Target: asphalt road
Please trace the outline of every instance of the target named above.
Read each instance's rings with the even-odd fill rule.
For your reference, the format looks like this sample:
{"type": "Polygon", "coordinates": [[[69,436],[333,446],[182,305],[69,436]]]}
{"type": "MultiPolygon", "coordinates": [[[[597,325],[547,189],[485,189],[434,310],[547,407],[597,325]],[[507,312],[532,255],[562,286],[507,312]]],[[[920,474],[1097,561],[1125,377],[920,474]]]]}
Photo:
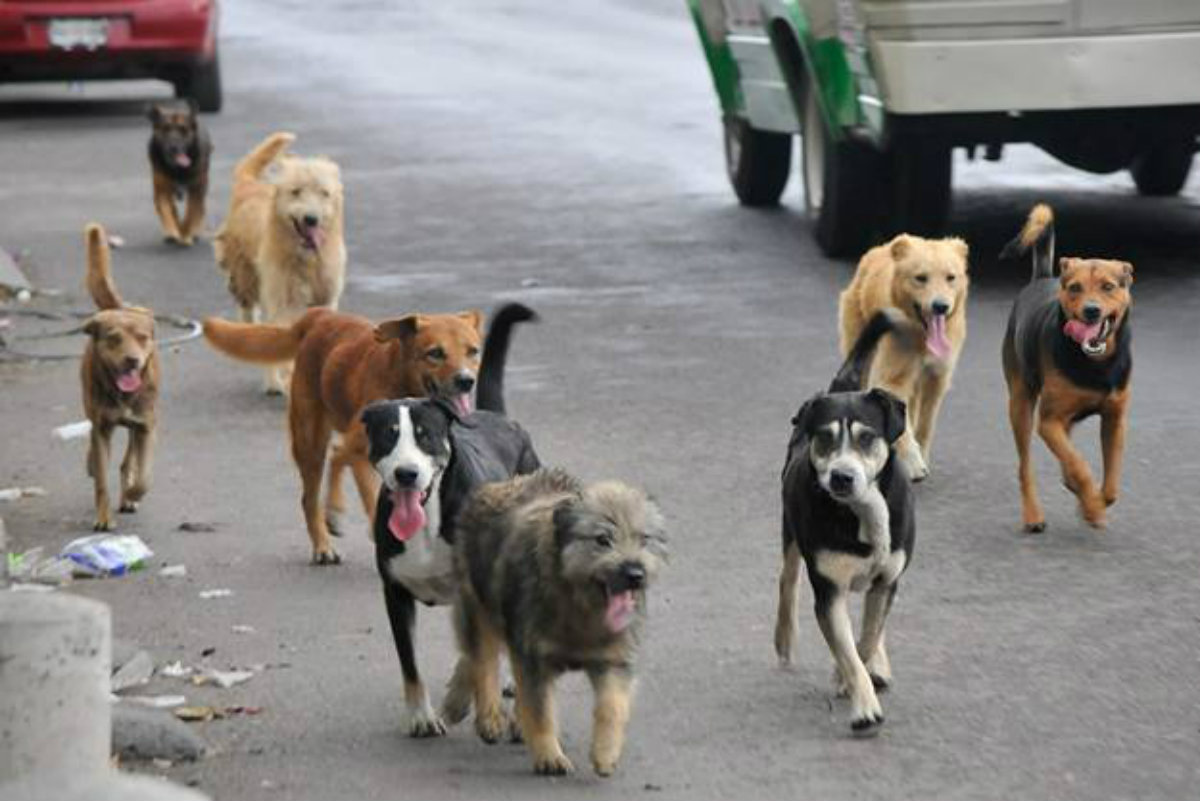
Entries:
{"type": "MultiPolygon", "coordinates": [[[[778,670],[770,647],[778,558],[778,476],[792,412],[835,370],[835,298],[853,266],[820,257],[803,222],[794,185],[777,213],[739,209],[724,181],[716,100],[682,3],[673,0],[337,2],[242,0],[225,4],[226,112],[208,120],[216,145],[209,227],[224,213],[233,161],[273,129],[297,131],[299,153],[326,153],[342,165],[348,200],[349,283],[342,308],[378,319],[414,310],[487,309],[514,297],[537,307],[545,322],[520,331],[510,359],[509,410],[532,431],[544,458],[588,478],[621,477],[655,492],[672,521],[673,562],[651,598],[651,622],[626,754],[616,777],[535,778],[520,746],[484,746],[465,725],[436,742],[404,737],[400,681],[363,519],[341,545],[342,567],[311,568],[279,400],[261,396],[258,371],[226,361],[197,341],[166,353],[156,484],[139,514],[120,523],[155,549],[153,570],[72,588],[113,605],[117,634],[150,649],[159,661],[228,665],[277,665],[235,689],[196,688],[159,678],[149,692],[186,692],[190,702],[263,706],[261,715],[198,724],[214,755],[163,771],[220,799],[597,798],[1181,799],[1195,796],[1200,776],[1200,606],[1196,314],[1200,299],[1200,184],[1194,179],[1181,199],[1139,200],[1126,176],[1083,176],[1029,149],[1013,148],[1001,164],[957,164],[954,229],[973,246],[969,340],[940,424],[931,479],[918,490],[919,543],[888,630],[897,686],[883,698],[888,725],[874,741],[849,738],[846,702],[830,697],[830,661],[802,594],[797,667],[778,670]],[[1044,447],[1036,445],[1049,529],[1044,536],[1023,536],[998,350],[1007,307],[1029,270],[993,256],[1038,199],[1057,206],[1062,252],[1120,256],[1136,263],[1136,371],[1124,491],[1103,534],[1083,527],[1044,447]],[[187,564],[186,579],[159,578],[160,564],[187,564]],[[179,532],[181,522],[212,523],[213,532],[179,532]],[[200,600],[208,588],[231,588],[231,598],[200,600]]],[[[68,293],[50,306],[84,309],[81,226],[96,218],[128,241],[115,260],[125,297],[177,315],[232,313],[207,245],[181,252],[160,243],[150,198],[140,86],[75,93],[0,88],[0,246],[28,252],[34,280],[68,293]]],[[[54,443],[50,429],[82,417],[74,362],[0,368],[0,486],[40,484],[50,495],[1,506],[15,549],[41,544],[53,549],[90,529],[83,442],[54,443]]],[[[421,615],[421,660],[437,699],[454,654],[447,612],[437,609],[421,615]]],[[[586,765],[591,691],[575,676],[559,690],[565,750],[586,765]]],[[[1099,434],[1092,420],[1076,436],[1095,465],[1099,434]]]]}

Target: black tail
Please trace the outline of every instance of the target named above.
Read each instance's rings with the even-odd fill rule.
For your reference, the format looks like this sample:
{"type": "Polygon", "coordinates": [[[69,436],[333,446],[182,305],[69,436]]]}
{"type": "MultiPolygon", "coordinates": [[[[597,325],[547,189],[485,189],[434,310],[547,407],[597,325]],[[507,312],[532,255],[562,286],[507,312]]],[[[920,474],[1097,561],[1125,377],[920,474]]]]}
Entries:
{"type": "Polygon", "coordinates": [[[476,395],[476,408],[505,415],[504,388],[504,373],[512,329],[518,323],[538,320],[536,312],[521,303],[508,303],[496,311],[491,320],[484,344],[482,363],[479,371],[476,395]]]}
{"type": "Polygon", "coordinates": [[[878,343],[887,333],[907,333],[909,328],[913,326],[897,308],[885,308],[876,313],[868,322],[857,339],[829,387],[829,392],[848,392],[861,390],[863,386],[863,374],[878,343]]]}
{"type": "Polygon", "coordinates": [[[1033,259],[1031,280],[1053,277],[1053,263],[1055,239],[1054,217],[1052,209],[1048,205],[1039,203],[1032,209],[1024,226],[1019,234],[1005,246],[1000,255],[1001,260],[1016,257],[1033,248],[1033,259]]]}

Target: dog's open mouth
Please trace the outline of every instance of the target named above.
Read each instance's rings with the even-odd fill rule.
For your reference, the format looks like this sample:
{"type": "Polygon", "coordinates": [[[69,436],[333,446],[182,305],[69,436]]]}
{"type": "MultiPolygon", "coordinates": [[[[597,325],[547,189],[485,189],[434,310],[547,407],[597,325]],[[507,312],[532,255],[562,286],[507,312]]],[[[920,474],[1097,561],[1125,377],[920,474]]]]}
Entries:
{"type": "Polygon", "coordinates": [[[1111,315],[1096,323],[1089,324],[1077,319],[1071,319],[1063,327],[1064,334],[1077,343],[1085,354],[1091,356],[1097,356],[1105,354],[1107,350],[1107,339],[1112,330],[1113,316],[1111,315]]]}
{"type": "Polygon", "coordinates": [[[946,333],[946,315],[933,313],[925,315],[918,304],[917,313],[925,329],[925,342],[927,351],[936,358],[943,360],[949,358],[951,351],[951,346],[946,333]]]}
{"type": "Polygon", "coordinates": [[[393,507],[387,523],[389,530],[399,542],[406,542],[423,529],[428,521],[424,507],[429,497],[429,491],[409,490],[397,490],[389,492],[393,507]]]}
{"type": "Polygon", "coordinates": [[[325,235],[319,225],[313,226],[309,226],[301,221],[294,218],[292,218],[293,227],[300,238],[304,248],[314,251],[318,251],[323,244],[325,235]]]}
{"type": "Polygon", "coordinates": [[[178,152],[173,157],[173,161],[176,166],[185,169],[189,168],[192,164],[192,158],[185,152],[178,152]]]}
{"type": "Polygon", "coordinates": [[[636,599],[634,590],[627,587],[620,588],[601,582],[606,601],[606,606],[604,616],[604,622],[609,631],[615,634],[622,632],[633,622],[636,614],[636,599]]]}
{"type": "Polygon", "coordinates": [[[143,381],[139,368],[131,368],[117,374],[115,381],[117,387],[122,393],[129,394],[135,393],[141,388],[143,381]]]}

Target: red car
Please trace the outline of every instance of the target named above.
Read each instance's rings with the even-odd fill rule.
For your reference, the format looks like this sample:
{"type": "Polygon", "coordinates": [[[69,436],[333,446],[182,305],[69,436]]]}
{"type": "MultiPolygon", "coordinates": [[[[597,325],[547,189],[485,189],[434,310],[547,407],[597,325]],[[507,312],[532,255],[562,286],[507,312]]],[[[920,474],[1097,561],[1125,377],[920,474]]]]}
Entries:
{"type": "Polygon", "coordinates": [[[160,79],[172,83],[177,97],[194,99],[202,112],[219,112],[222,96],[217,45],[218,0],[0,0],[0,82],[67,80],[160,79]]]}

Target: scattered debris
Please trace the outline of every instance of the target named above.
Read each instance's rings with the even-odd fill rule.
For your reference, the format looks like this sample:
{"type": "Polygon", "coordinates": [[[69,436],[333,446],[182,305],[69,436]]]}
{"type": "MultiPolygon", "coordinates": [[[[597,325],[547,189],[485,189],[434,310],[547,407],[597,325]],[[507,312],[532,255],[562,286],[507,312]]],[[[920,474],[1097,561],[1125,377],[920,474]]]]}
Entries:
{"type": "Polygon", "coordinates": [[[77,439],[89,436],[91,431],[92,425],[90,419],[63,425],[53,429],[52,434],[55,438],[61,441],[68,441],[73,439],[77,439]]]}
{"type": "Polygon", "coordinates": [[[236,624],[231,627],[231,631],[236,634],[252,634],[256,632],[256,630],[253,626],[242,624],[236,624]]]}
{"type": "Polygon", "coordinates": [[[222,588],[203,590],[199,592],[199,597],[204,600],[229,597],[235,593],[230,589],[222,588]]]}
{"type": "Polygon", "coordinates": [[[242,683],[246,682],[255,677],[256,672],[252,670],[233,669],[226,671],[207,669],[191,677],[192,683],[197,686],[201,686],[209,684],[215,684],[223,689],[228,689],[242,683]]]}
{"type": "Polygon", "coordinates": [[[154,673],[154,661],[146,651],[140,650],[113,673],[111,680],[111,691],[115,693],[120,692],[131,687],[147,684],[154,673]]]}
{"type": "Polygon", "coordinates": [[[187,573],[186,565],[182,564],[168,565],[161,568],[159,575],[164,578],[178,578],[185,577],[187,573]]]}
{"type": "Polygon", "coordinates": [[[214,532],[218,529],[215,524],[200,522],[189,522],[185,521],[178,526],[179,531],[194,533],[207,533],[214,532]]]}
{"type": "Polygon", "coordinates": [[[20,303],[26,303],[31,298],[34,288],[17,262],[6,250],[0,247],[0,298],[15,297],[20,303]]]}
{"type": "Polygon", "coordinates": [[[125,246],[125,239],[120,235],[109,233],[107,237],[109,246],[114,249],[119,249],[125,246]]]}
{"type": "Polygon", "coordinates": [[[188,727],[165,711],[132,704],[121,703],[114,706],[112,712],[112,751],[124,759],[165,759],[175,762],[196,760],[204,754],[205,748],[203,741],[188,727]]]}
{"type": "Polygon", "coordinates": [[[158,670],[159,675],[170,678],[186,678],[194,673],[194,668],[184,666],[180,660],[166,664],[158,670]]]}
{"type": "Polygon", "coordinates": [[[75,575],[88,577],[119,576],[144,567],[145,560],[154,554],[137,535],[98,534],[77,539],[65,546],[60,556],[73,562],[75,575]]]}
{"type": "Polygon", "coordinates": [[[154,767],[162,770],[166,770],[172,767],[174,763],[172,760],[157,758],[151,761],[154,767]]]}
{"type": "Polygon", "coordinates": [[[123,696],[118,700],[125,702],[153,708],[170,708],[182,706],[186,703],[186,697],[182,695],[160,695],[156,696],[123,696]]]}
{"type": "Polygon", "coordinates": [[[73,563],[57,556],[45,557],[43,547],[39,546],[19,554],[7,553],[6,564],[8,576],[15,582],[32,582],[27,584],[19,583],[13,586],[13,590],[42,591],[53,589],[53,586],[40,586],[65,584],[70,582],[74,571],[73,563]]]}
{"type": "Polygon", "coordinates": [[[225,707],[223,711],[227,716],[238,715],[255,716],[261,714],[263,707],[255,706],[247,706],[239,705],[225,707]]]}
{"type": "Polygon", "coordinates": [[[0,489],[0,501],[15,501],[23,498],[36,497],[44,497],[49,493],[43,488],[35,486],[29,487],[15,487],[0,489]]]}
{"type": "Polygon", "coordinates": [[[205,648],[201,652],[201,657],[206,658],[214,654],[217,650],[215,646],[210,646],[205,648]]]}
{"type": "Polygon", "coordinates": [[[225,717],[223,710],[210,706],[184,706],[173,709],[173,714],[180,720],[188,722],[206,722],[225,717]]]}
{"type": "Polygon", "coordinates": [[[539,279],[530,277],[530,278],[521,279],[520,286],[524,288],[533,288],[541,286],[541,282],[539,279]]]}

